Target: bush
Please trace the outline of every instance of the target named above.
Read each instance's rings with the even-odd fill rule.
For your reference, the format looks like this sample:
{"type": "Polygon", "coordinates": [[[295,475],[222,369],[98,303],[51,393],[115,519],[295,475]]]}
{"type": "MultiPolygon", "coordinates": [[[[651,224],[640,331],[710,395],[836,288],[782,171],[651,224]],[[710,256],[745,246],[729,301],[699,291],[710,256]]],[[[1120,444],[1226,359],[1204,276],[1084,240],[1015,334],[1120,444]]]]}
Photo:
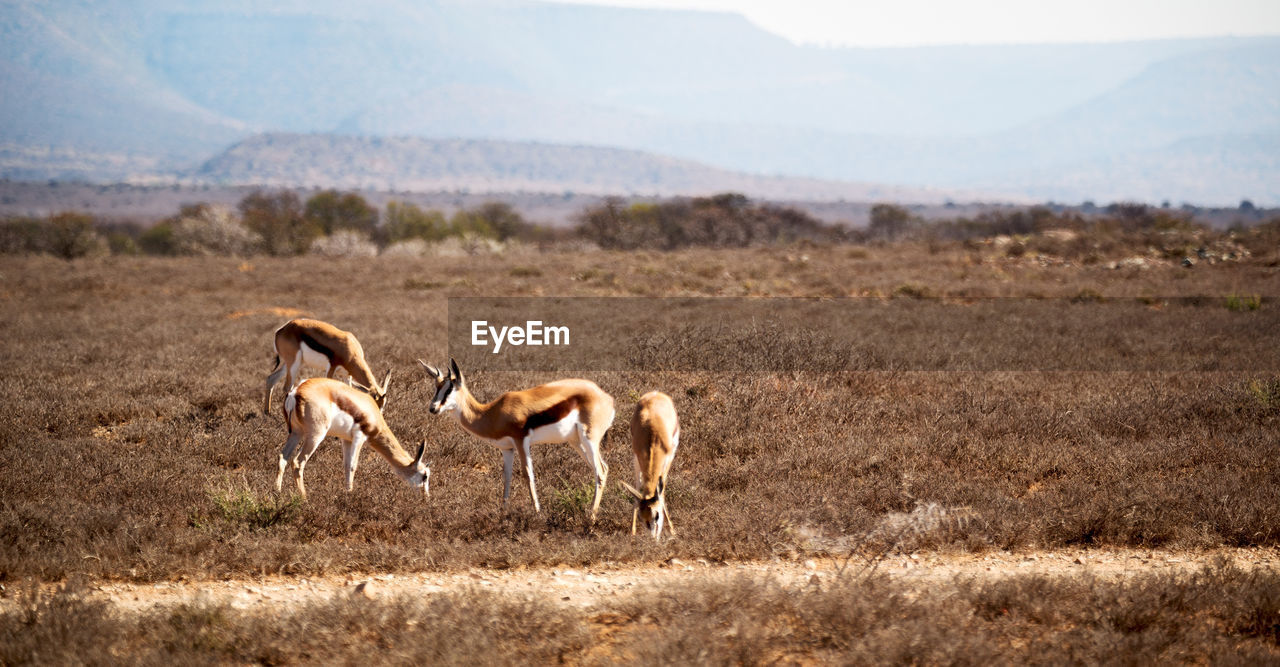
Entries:
{"type": "Polygon", "coordinates": [[[502,241],[517,238],[530,238],[536,228],[525,220],[515,209],[508,204],[500,202],[488,202],[468,212],[469,216],[474,220],[483,222],[483,226],[490,230],[493,236],[502,241]]]}
{"type": "Polygon", "coordinates": [[[884,203],[874,205],[871,210],[868,232],[873,239],[892,241],[897,240],[907,234],[916,222],[906,208],[884,203]]]}
{"type": "Polygon", "coordinates": [[[414,204],[393,201],[388,203],[384,213],[384,223],[381,231],[386,243],[393,244],[408,240],[435,241],[442,239],[449,234],[449,227],[443,214],[436,210],[424,210],[414,204]]]}
{"type": "Polygon", "coordinates": [[[0,252],[7,254],[28,254],[44,252],[45,239],[44,228],[44,222],[35,218],[9,218],[0,225],[0,252]]]}
{"type": "Polygon", "coordinates": [[[107,223],[99,222],[96,226],[97,233],[104,238],[111,253],[117,255],[138,255],[141,251],[137,241],[143,232],[143,228],[140,224],[132,222],[121,222],[107,223]]]}
{"type": "Polygon", "coordinates": [[[106,241],[111,254],[116,255],[136,255],[140,253],[140,249],[134,237],[124,232],[112,232],[106,236],[106,241]]]}
{"type": "Polygon", "coordinates": [[[93,219],[87,215],[75,213],[61,213],[50,218],[47,231],[48,235],[47,251],[58,257],[70,259],[92,255],[102,255],[108,252],[105,241],[95,232],[93,219]]]}
{"type": "Polygon", "coordinates": [[[239,209],[244,225],[261,237],[263,250],[272,255],[295,255],[307,252],[315,239],[321,235],[321,229],[315,222],[307,220],[304,216],[301,202],[295,193],[283,190],[273,193],[257,190],[243,198],[239,204],[239,209]]]}
{"type": "Polygon", "coordinates": [[[340,230],[352,230],[362,232],[367,236],[376,230],[378,221],[378,211],[361,196],[355,192],[343,193],[330,189],[318,193],[307,200],[303,217],[309,225],[318,229],[325,235],[331,235],[340,230]]]}
{"type": "Polygon", "coordinates": [[[1227,309],[1234,312],[1251,311],[1260,309],[1262,304],[1262,299],[1260,295],[1240,295],[1232,294],[1227,297],[1226,304],[1227,309]]]}
{"type": "Polygon", "coordinates": [[[676,199],[655,204],[639,202],[623,209],[621,199],[609,198],[603,206],[587,210],[581,217],[577,229],[579,235],[605,248],[620,249],[654,248],[668,250],[692,246],[715,247],[745,247],[793,242],[798,240],[821,241],[840,240],[847,237],[845,229],[825,225],[797,209],[765,205],[753,205],[744,195],[729,193],[708,198],[676,199]]]}
{"type": "Polygon", "coordinates": [[[71,259],[93,255],[103,255],[109,252],[106,241],[96,232],[93,217],[73,212],[63,212],[43,220],[32,218],[19,218],[6,221],[0,229],[0,251],[11,254],[28,254],[45,253],[66,259],[71,259]]]}
{"type": "Polygon", "coordinates": [[[429,245],[426,241],[418,238],[413,238],[395,242],[383,249],[383,256],[400,257],[421,257],[427,254],[429,245]]]}
{"type": "Polygon", "coordinates": [[[447,257],[452,256],[467,256],[485,254],[494,254],[501,253],[506,246],[494,239],[486,237],[468,236],[453,236],[435,243],[427,244],[425,248],[425,254],[433,256],[447,257]]]}
{"type": "Polygon", "coordinates": [[[354,230],[340,230],[329,236],[320,238],[313,242],[311,253],[329,257],[375,257],[378,253],[378,247],[364,234],[354,230]]]}
{"type": "Polygon", "coordinates": [[[248,229],[225,207],[205,206],[199,208],[193,216],[182,218],[172,225],[172,248],[175,253],[183,255],[249,255],[262,244],[262,238],[248,229]]]}
{"type": "Polygon", "coordinates": [[[173,237],[173,222],[163,221],[140,233],[137,244],[144,253],[152,255],[170,255],[175,254],[175,245],[173,237]]]}
{"type": "Polygon", "coordinates": [[[474,238],[497,239],[498,234],[489,221],[473,210],[458,210],[451,218],[449,225],[449,232],[450,236],[462,238],[474,238]]]}

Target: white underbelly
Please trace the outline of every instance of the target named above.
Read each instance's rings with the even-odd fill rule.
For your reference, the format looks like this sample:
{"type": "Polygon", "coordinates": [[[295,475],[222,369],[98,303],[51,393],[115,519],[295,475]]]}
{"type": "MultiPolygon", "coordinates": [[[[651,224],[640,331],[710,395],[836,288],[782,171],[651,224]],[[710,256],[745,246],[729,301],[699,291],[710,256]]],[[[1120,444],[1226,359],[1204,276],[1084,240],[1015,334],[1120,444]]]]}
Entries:
{"type": "Polygon", "coordinates": [[[317,368],[327,373],[330,367],[329,358],[323,354],[307,345],[305,342],[301,342],[299,346],[303,365],[314,368],[317,368]]]}
{"type": "Polygon", "coordinates": [[[353,440],[358,427],[353,417],[342,410],[338,410],[331,418],[329,428],[327,435],[337,437],[341,439],[349,441],[353,440]]]}
{"type": "Polygon", "coordinates": [[[531,444],[538,444],[561,443],[569,441],[575,437],[578,423],[579,411],[573,410],[560,420],[534,429],[530,432],[528,437],[531,444]]]}

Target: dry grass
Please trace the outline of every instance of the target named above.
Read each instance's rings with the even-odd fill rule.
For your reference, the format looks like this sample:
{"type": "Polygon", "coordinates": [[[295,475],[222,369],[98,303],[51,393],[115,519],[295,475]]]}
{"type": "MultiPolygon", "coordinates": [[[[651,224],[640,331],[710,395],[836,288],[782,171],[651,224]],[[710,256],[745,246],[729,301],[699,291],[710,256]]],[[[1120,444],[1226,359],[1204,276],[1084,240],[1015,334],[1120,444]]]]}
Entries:
{"type": "Polygon", "coordinates": [[[1245,573],[1229,568],[1211,568],[1182,579],[1167,575],[1146,575],[1124,582],[1027,576],[981,582],[962,580],[920,591],[884,576],[848,577],[829,584],[790,589],[770,580],[715,581],[684,590],[651,590],[618,602],[616,620],[652,627],[625,635],[612,650],[641,664],[752,664],[814,660],[825,663],[864,662],[896,664],[1021,664],[1195,662],[1213,660],[1276,661],[1280,627],[1280,578],[1274,573],[1245,573]]]}
{"type": "Polygon", "coordinates": [[[117,615],[108,604],[86,599],[72,582],[53,595],[24,592],[20,610],[0,616],[0,664],[112,664],[125,661],[135,664],[362,664],[376,654],[379,664],[489,664],[496,665],[551,664],[584,647],[589,637],[583,622],[566,610],[541,601],[513,600],[479,590],[420,598],[406,596],[391,600],[371,600],[358,596],[337,596],[285,613],[240,611],[228,605],[200,601],[135,615],[117,615]]]}
{"type": "Polygon", "coordinates": [[[138,664],[289,663],[358,664],[376,654],[379,662],[398,664],[773,664],[777,663],[942,664],[1031,664],[1274,663],[1280,659],[1280,575],[1219,565],[1183,576],[1148,574],[1124,581],[1027,575],[986,581],[958,580],[920,588],[883,576],[847,576],[831,581],[788,586],[771,579],[711,579],[691,586],[651,588],[615,599],[592,611],[498,595],[482,590],[380,600],[344,595],[286,610],[238,610],[228,605],[199,601],[132,615],[116,615],[108,604],[83,597],[74,583],[51,595],[25,591],[16,610],[0,615],[0,664],[110,663],[125,659],[138,664]]]}
{"type": "MultiPolygon", "coordinates": [[[[676,398],[684,433],[667,495],[683,537],[660,545],[629,537],[630,506],[623,492],[611,486],[595,526],[586,521],[583,487],[589,472],[568,447],[541,447],[534,454],[544,512],[537,516],[517,485],[510,515],[499,515],[500,457],[494,449],[425,410],[430,395],[413,359],[445,359],[445,297],[511,295],[892,295],[901,286],[940,297],[1007,296],[1208,296],[1224,316],[1246,322],[1270,314],[1280,289],[1270,258],[1183,269],[1170,261],[1146,270],[1069,266],[971,249],[896,245],[544,255],[519,259],[491,256],[362,260],[189,258],[7,259],[0,273],[0,332],[9,399],[0,417],[0,580],[75,575],[151,579],[275,573],[390,571],[687,558],[731,559],[866,547],[993,549],[1081,544],[1164,546],[1275,545],[1280,538],[1280,403],[1276,368],[1245,372],[1128,372],[593,373],[588,376],[617,398],[622,416],[647,389],[662,389],[676,398]],[[298,505],[269,491],[284,433],[277,415],[258,415],[261,387],[271,363],[270,333],[283,321],[278,309],[296,309],[358,333],[376,373],[396,369],[386,420],[406,442],[426,437],[434,467],[431,500],[415,496],[372,454],[365,455],[352,495],[341,492],[340,449],[328,442],[308,467],[311,501],[298,505]],[[1261,294],[1260,311],[1227,309],[1228,294],[1261,294]],[[897,542],[882,537],[905,526],[897,542]]],[[[481,397],[554,379],[543,372],[490,372],[468,377],[481,397]]],[[[615,479],[629,479],[632,465],[622,418],[604,448],[615,479]]],[[[1073,313],[1089,318],[1087,301],[1073,313]]]]}

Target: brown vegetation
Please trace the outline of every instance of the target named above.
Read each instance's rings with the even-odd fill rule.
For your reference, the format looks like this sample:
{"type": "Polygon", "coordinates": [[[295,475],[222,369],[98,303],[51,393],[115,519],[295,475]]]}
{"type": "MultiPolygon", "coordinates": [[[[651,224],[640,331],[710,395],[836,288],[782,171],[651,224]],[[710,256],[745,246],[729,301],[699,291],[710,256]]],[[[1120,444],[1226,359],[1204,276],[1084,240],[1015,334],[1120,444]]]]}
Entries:
{"type": "MultiPolygon", "coordinates": [[[[1238,372],[605,372],[584,374],[614,396],[624,416],[643,392],[657,388],[675,397],[683,428],[681,452],[667,494],[681,518],[681,539],[658,545],[629,537],[630,502],[613,484],[593,525],[578,454],[560,447],[535,450],[545,509],[538,515],[520,497],[504,517],[495,488],[501,465],[491,448],[425,411],[433,387],[415,380],[415,358],[445,359],[445,297],[455,295],[891,295],[905,284],[935,296],[1136,296],[1152,299],[1195,295],[1243,325],[1270,314],[1277,285],[1272,254],[1185,269],[1172,262],[1116,270],[1045,263],[1032,256],[1011,257],[990,245],[930,252],[925,245],[844,246],[539,255],[537,271],[515,271],[508,256],[377,260],[181,258],[7,259],[0,286],[8,403],[0,421],[0,580],[88,575],[144,579],[282,572],[390,571],[687,558],[729,559],[880,548],[1001,549],[1079,544],[1164,546],[1273,545],[1280,542],[1280,402],[1275,368],[1238,372]],[[339,447],[325,444],[310,465],[312,498],[302,505],[270,491],[275,458],[286,435],[278,419],[255,410],[271,359],[270,335],[283,321],[273,308],[293,308],[356,332],[374,365],[403,371],[384,412],[389,424],[406,439],[426,438],[434,472],[431,502],[415,497],[382,466],[365,465],[367,480],[351,494],[342,493],[339,447]],[[1226,294],[1261,294],[1260,310],[1228,309],[1226,294]]],[[[467,377],[482,398],[556,379],[537,372],[475,372],[467,377]]],[[[625,423],[617,422],[604,451],[615,476],[631,470],[625,423]]],[[[1072,303],[1071,317],[1092,317],[1091,299],[1072,303]]]]}
{"type": "Polygon", "coordinates": [[[0,616],[0,664],[111,662],[124,656],[137,663],[357,663],[376,653],[378,661],[397,664],[599,664],[771,664],[780,662],[885,664],[1274,663],[1280,650],[1280,576],[1273,571],[1245,571],[1223,564],[1184,575],[1148,574],[1122,580],[1024,575],[992,580],[959,579],[921,588],[886,576],[851,572],[830,581],[788,584],[772,578],[714,578],[680,587],[649,587],[584,610],[530,595],[503,595],[481,589],[379,599],[342,594],[287,609],[240,609],[204,599],[127,615],[114,614],[109,604],[91,598],[73,581],[52,594],[24,588],[18,604],[0,616]]]}

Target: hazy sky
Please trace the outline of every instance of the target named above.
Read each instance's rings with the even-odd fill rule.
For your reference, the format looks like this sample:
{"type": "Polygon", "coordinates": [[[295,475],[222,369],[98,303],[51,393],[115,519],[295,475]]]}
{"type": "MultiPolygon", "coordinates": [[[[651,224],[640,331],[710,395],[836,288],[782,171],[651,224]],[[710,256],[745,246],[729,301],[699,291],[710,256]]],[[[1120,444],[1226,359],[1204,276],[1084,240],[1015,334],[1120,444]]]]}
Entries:
{"type": "Polygon", "coordinates": [[[1073,0],[1069,2],[1037,0],[561,0],[583,4],[717,10],[738,12],[762,27],[800,43],[860,46],[903,46],[927,44],[1012,43],[1117,41],[1175,37],[1280,34],[1280,0],[1073,0]]]}

